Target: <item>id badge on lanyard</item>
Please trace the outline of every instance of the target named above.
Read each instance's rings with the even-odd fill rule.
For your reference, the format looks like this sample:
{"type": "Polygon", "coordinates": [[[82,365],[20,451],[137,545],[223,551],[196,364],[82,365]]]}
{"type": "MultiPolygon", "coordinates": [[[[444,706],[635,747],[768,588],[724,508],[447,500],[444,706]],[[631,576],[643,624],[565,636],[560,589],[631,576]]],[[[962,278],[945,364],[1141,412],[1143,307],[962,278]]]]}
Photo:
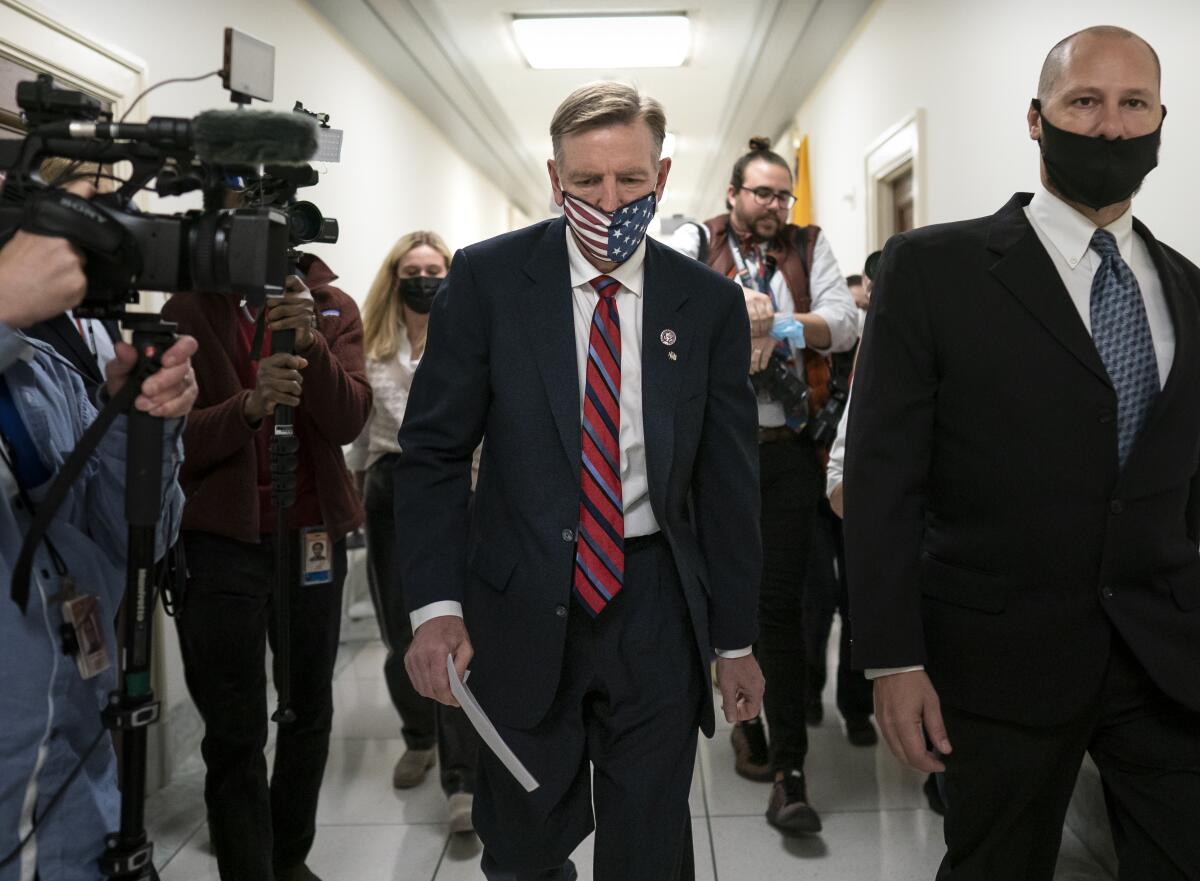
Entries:
{"type": "Polygon", "coordinates": [[[735,266],[742,284],[744,287],[764,293],[770,297],[773,308],[778,308],[775,296],[770,287],[769,281],[764,272],[757,278],[750,273],[748,264],[743,255],[732,232],[728,231],[727,236],[734,259],[735,266]]]}
{"type": "Polygon", "coordinates": [[[323,526],[303,528],[301,534],[303,568],[302,583],[306,586],[332,583],[332,556],[328,530],[323,526]]]}

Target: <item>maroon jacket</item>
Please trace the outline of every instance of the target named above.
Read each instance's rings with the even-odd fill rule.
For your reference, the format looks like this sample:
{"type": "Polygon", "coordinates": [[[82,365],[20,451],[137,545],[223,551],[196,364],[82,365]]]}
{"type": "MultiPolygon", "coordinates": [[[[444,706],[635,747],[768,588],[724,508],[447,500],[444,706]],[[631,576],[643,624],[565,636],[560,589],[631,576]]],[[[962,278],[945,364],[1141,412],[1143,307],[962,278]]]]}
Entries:
{"type": "MultiPolygon", "coordinates": [[[[192,360],[200,393],[184,434],[185,458],[179,479],[186,495],[182,528],[213,533],[249,543],[259,543],[259,505],[254,435],[257,428],[246,421],[242,409],[250,391],[244,389],[236,371],[233,352],[238,351],[238,299],[227,295],[192,293],[172,296],[163,311],[164,319],[178,323],[180,332],[195,336],[200,348],[192,360]]],[[[317,326],[314,345],[301,354],[306,360],[302,401],[296,412],[297,422],[304,421],[324,524],[335,541],[364,522],[364,511],[344,462],[342,446],[353,442],[366,422],[372,406],[372,393],[366,378],[359,311],[353,299],[330,283],[337,277],[322,260],[307,254],[300,262],[316,304],[317,326]]]]}

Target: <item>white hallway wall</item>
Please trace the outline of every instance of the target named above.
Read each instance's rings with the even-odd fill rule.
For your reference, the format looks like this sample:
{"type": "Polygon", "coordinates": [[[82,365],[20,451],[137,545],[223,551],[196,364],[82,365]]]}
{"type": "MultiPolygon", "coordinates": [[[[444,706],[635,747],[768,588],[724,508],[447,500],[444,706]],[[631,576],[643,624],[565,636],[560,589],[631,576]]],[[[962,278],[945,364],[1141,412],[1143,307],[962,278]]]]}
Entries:
{"type": "Polygon", "coordinates": [[[1028,137],[1024,119],[1045,53],[1061,38],[1091,24],[1116,24],[1141,34],[1158,50],[1163,66],[1163,102],[1169,107],[1159,164],[1135,202],[1135,211],[1162,240],[1200,261],[1200,243],[1191,208],[1196,190],[1196,157],[1200,155],[1200,68],[1193,37],[1200,29],[1200,3],[1195,0],[1066,0],[1050,3],[1040,0],[878,0],[795,118],[795,132],[809,135],[815,219],[827,232],[845,273],[859,272],[867,252],[864,155],[882,134],[917,108],[924,108],[925,197],[929,224],[991,214],[1016,191],[1034,189],[1038,180],[1038,147],[1028,137]]]}
{"type": "MultiPolygon", "coordinates": [[[[310,109],[331,114],[331,125],[346,131],[341,163],[324,167],[320,184],[302,192],[341,223],[341,241],[335,246],[312,246],[340,276],[339,284],[362,304],[378,266],[397,237],[416,228],[437,229],[453,249],[499,233],[525,221],[480,169],[466,162],[413,104],[365,63],[303,0],[102,0],[45,0],[35,6],[64,26],[145,63],[147,86],[166,78],[199,75],[221,66],[224,26],[234,26],[276,46],[275,110],[289,110],[298,98],[310,109]]],[[[164,663],[156,686],[167,710],[158,743],[159,768],[151,768],[152,781],[173,768],[198,743],[199,727],[185,688],[174,626],[159,619],[164,663]]],[[[232,107],[217,77],[199,83],[168,85],[149,94],[134,115],[191,116],[205,109],[232,107]]],[[[151,201],[151,210],[174,211],[199,206],[196,197],[151,201]]]]}

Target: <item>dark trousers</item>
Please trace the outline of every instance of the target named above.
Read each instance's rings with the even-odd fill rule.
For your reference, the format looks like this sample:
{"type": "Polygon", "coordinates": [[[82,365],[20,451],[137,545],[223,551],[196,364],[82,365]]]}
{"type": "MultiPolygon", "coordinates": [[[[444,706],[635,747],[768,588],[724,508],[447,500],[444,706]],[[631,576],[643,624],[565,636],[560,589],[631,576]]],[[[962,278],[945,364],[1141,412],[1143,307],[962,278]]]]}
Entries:
{"type": "Polygon", "coordinates": [[[873,688],[862,672],[853,669],[851,659],[851,628],[841,519],[833,512],[826,499],[822,498],[819,504],[805,585],[804,608],[806,658],[808,665],[808,695],[810,700],[819,700],[827,679],[826,649],[835,612],[841,617],[841,623],[836,692],[836,701],[839,712],[846,719],[864,718],[873,714],[873,688]]]}
{"type": "Polygon", "coordinates": [[[823,482],[815,448],[805,437],[760,443],[761,526],[763,562],[759,604],[759,640],[754,649],[765,679],[764,706],[770,733],[769,744],[771,766],[775,771],[803,768],[808,747],[805,706],[808,678],[804,634],[803,599],[807,565],[809,561],[818,502],[821,497],[823,482]]]}
{"type": "Polygon", "coordinates": [[[1102,690],[1089,710],[1077,719],[1057,727],[1033,728],[974,716],[942,705],[953,752],[947,759],[945,833],[948,850],[937,876],[938,881],[1048,881],[1053,878],[1065,815],[1085,750],[1090,753],[1100,770],[1122,881],[1181,881],[1200,878],[1200,715],[1175,704],[1157,688],[1129,649],[1114,634],[1114,644],[1102,690]]]}
{"type": "Polygon", "coordinates": [[[534,793],[526,793],[489,749],[482,750],[474,812],[475,827],[485,847],[483,870],[490,881],[571,881],[576,872],[568,857],[578,844],[595,828],[594,881],[691,881],[694,875],[688,796],[694,768],[701,701],[711,698],[672,555],[663,540],[656,538],[627,542],[624,587],[608,607],[593,619],[575,599],[567,600],[569,616],[561,683],[546,717],[534,729],[518,730],[499,725],[497,730],[541,785],[534,793]]]}
{"type": "MultiPolygon", "coordinates": [[[[332,682],[339,635],[342,590],[347,568],[344,539],[332,546],[333,580],[331,584],[304,586],[292,577],[290,621],[291,659],[291,706],[297,718],[278,730],[273,769],[269,782],[264,754],[268,722],[265,646],[276,642],[271,604],[274,536],[264,536],[261,544],[248,544],[206,533],[183,533],[189,573],[187,593],[177,621],[187,686],[206,725],[201,749],[206,766],[205,796],[210,834],[222,881],[273,881],[274,875],[304,862],[314,839],[318,798],[327,757],[333,713],[332,682]]],[[[286,537],[294,552],[293,572],[299,572],[299,536],[293,532],[286,537]]]]}
{"type": "Polygon", "coordinates": [[[447,795],[460,791],[473,792],[479,748],[478,736],[461,709],[446,706],[419,695],[413,686],[404,665],[404,656],[414,637],[394,565],[396,542],[405,538],[396,534],[394,516],[393,467],[399,455],[387,455],[376,461],[368,470],[365,491],[368,582],[387,656],[384,665],[384,674],[392,701],[401,718],[401,732],[408,749],[427,750],[437,746],[441,784],[447,795]]]}

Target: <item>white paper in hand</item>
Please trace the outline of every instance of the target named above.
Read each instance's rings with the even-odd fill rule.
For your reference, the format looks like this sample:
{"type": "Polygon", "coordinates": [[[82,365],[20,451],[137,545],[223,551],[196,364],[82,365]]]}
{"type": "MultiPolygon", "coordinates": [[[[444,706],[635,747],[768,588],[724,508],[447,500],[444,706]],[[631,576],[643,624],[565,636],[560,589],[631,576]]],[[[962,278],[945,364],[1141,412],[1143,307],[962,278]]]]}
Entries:
{"type": "Polygon", "coordinates": [[[459,680],[452,655],[447,656],[447,669],[451,690],[457,700],[485,744],[489,747],[527,792],[533,792],[540,785],[503,740],[463,681],[459,680]]]}

